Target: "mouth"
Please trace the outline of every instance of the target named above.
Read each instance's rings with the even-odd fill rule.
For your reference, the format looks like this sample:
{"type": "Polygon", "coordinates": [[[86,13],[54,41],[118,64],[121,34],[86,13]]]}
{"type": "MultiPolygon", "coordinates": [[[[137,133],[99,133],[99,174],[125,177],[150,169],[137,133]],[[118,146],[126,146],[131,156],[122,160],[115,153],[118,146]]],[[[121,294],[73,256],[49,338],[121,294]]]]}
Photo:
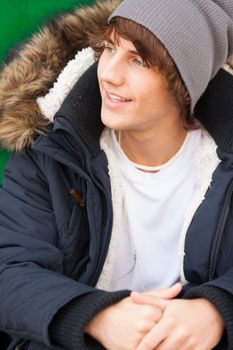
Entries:
{"type": "Polygon", "coordinates": [[[129,102],[132,100],[128,99],[127,99],[123,97],[113,94],[110,94],[112,93],[106,91],[107,94],[111,101],[116,103],[119,102],[129,102]]]}
{"type": "Polygon", "coordinates": [[[129,99],[128,99],[122,96],[117,95],[108,91],[104,89],[103,90],[103,102],[109,107],[116,107],[123,106],[131,102],[133,100],[129,99]]]}

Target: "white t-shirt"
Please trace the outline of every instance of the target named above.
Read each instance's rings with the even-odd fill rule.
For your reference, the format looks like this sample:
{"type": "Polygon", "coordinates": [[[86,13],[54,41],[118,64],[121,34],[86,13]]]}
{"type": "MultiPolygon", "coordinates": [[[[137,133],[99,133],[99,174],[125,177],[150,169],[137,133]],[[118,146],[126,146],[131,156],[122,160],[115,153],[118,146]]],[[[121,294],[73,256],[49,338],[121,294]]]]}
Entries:
{"type": "Polygon", "coordinates": [[[114,131],[111,132],[110,145],[118,160],[124,181],[123,190],[123,203],[122,203],[118,236],[118,244],[114,252],[114,259],[111,276],[111,290],[115,290],[127,288],[139,291],[147,291],[170,286],[179,279],[179,271],[178,250],[180,234],[187,208],[195,192],[194,163],[194,153],[201,141],[201,130],[193,130],[188,133],[184,142],[177,154],[164,165],[163,169],[156,173],[143,172],[135,167],[126,156],[118,144],[114,131]]]}

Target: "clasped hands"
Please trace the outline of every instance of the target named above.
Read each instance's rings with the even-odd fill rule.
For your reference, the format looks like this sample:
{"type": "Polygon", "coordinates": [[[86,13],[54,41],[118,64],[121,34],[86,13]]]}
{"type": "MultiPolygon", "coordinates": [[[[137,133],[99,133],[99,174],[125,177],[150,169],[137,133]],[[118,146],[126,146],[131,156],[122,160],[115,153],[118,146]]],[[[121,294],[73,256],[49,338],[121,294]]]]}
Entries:
{"type": "Polygon", "coordinates": [[[130,296],[106,308],[100,312],[90,321],[85,330],[89,334],[96,339],[108,350],[208,350],[212,349],[217,345],[221,338],[224,330],[224,323],[222,317],[214,306],[206,299],[201,298],[197,299],[175,299],[181,290],[181,284],[177,282],[174,286],[147,293],[142,293],[132,292],[130,296]]]}

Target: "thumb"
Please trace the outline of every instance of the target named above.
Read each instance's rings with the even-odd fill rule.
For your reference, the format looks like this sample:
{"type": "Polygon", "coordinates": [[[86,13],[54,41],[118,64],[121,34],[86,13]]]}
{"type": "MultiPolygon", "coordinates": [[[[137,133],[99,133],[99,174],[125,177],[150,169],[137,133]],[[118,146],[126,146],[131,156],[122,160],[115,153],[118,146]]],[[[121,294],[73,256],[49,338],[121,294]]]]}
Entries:
{"type": "Polygon", "coordinates": [[[147,294],[142,294],[133,291],[130,296],[132,301],[136,304],[143,304],[143,305],[147,304],[148,305],[152,305],[157,307],[162,311],[164,310],[168,302],[168,300],[158,298],[155,296],[147,294]]]}
{"type": "Polygon", "coordinates": [[[160,300],[160,305],[163,309],[167,303],[166,304],[166,299],[172,299],[176,297],[181,291],[182,287],[181,283],[177,283],[172,286],[168,288],[164,288],[154,291],[149,291],[151,292],[141,294],[136,292],[132,292],[131,294],[131,298],[134,303],[141,304],[155,304],[159,306],[158,304],[158,300],[160,300]]]}
{"type": "Polygon", "coordinates": [[[181,291],[182,289],[182,285],[179,281],[178,283],[176,283],[172,286],[168,288],[163,288],[153,291],[151,291],[143,294],[148,295],[149,295],[164,299],[171,299],[175,298],[181,291]]]}

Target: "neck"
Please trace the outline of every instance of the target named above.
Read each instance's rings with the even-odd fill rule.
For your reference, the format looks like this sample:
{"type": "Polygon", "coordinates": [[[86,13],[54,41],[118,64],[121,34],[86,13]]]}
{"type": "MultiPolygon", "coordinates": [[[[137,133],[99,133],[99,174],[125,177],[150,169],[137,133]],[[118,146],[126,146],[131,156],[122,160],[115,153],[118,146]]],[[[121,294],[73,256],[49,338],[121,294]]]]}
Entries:
{"type": "Polygon", "coordinates": [[[161,130],[156,133],[150,131],[144,132],[140,131],[124,130],[118,131],[118,141],[120,138],[120,144],[122,149],[128,158],[132,161],[139,164],[149,166],[159,166],[169,161],[178,151],[182,145],[187,134],[187,130],[185,130],[183,126],[177,126],[177,127],[169,129],[163,132],[161,130]]]}

